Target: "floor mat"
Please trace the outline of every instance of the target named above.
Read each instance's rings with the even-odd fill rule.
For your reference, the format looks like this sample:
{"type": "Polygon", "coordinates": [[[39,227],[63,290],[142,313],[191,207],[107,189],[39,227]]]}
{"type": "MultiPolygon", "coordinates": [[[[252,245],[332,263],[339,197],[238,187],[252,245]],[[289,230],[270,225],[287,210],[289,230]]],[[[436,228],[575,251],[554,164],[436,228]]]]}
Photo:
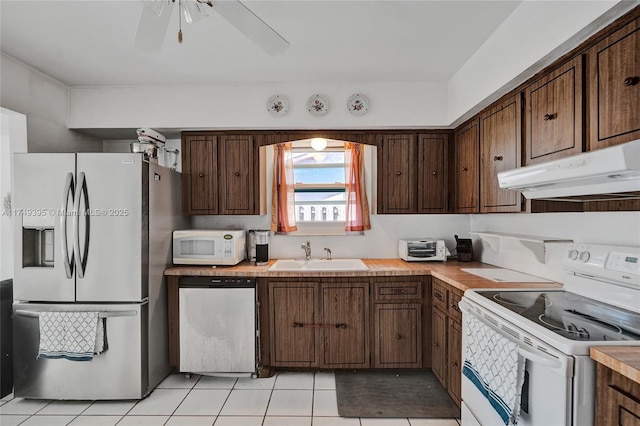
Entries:
{"type": "Polygon", "coordinates": [[[448,394],[430,370],[336,370],[335,374],[338,410],[340,417],[382,417],[437,418],[460,418],[460,411],[448,394]]]}

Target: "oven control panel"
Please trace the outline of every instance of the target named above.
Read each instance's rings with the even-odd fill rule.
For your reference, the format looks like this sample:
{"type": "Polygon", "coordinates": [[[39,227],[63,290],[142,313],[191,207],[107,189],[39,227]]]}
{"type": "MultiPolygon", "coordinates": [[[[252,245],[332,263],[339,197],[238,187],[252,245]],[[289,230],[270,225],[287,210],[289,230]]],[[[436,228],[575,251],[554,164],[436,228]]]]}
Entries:
{"type": "Polygon", "coordinates": [[[636,247],[589,244],[568,244],[565,252],[564,261],[565,271],[597,280],[607,282],[617,283],[636,288],[640,288],[640,248],[636,247]]]}
{"type": "Polygon", "coordinates": [[[617,252],[611,252],[608,257],[605,267],[608,269],[621,272],[627,272],[635,274],[640,274],[640,255],[636,254],[617,252]]]}

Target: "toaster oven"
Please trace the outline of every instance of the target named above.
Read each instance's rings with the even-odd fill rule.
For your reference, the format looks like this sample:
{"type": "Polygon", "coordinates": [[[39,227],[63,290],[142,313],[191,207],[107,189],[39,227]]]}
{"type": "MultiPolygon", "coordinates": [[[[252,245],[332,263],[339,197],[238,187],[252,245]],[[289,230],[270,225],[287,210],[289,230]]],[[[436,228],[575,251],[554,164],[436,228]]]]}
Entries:
{"type": "Polygon", "coordinates": [[[406,261],[446,261],[447,257],[450,253],[445,245],[444,240],[426,239],[403,239],[399,240],[399,257],[406,261]]]}

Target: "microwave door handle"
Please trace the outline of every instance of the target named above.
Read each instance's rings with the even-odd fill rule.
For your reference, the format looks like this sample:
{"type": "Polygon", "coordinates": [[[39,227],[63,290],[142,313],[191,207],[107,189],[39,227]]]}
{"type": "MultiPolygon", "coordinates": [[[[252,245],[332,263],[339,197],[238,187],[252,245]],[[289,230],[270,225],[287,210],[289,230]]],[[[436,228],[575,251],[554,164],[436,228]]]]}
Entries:
{"type": "Polygon", "coordinates": [[[66,276],[70,280],[73,276],[73,269],[74,259],[73,252],[69,255],[69,243],[67,233],[67,226],[69,218],[67,214],[67,205],[70,194],[73,200],[74,196],[73,183],[73,173],[67,173],[63,189],[62,206],[60,211],[61,239],[61,244],[63,260],[66,276]]]}
{"type": "Polygon", "coordinates": [[[474,317],[481,321],[486,326],[490,328],[501,336],[504,337],[518,345],[518,353],[524,358],[533,362],[542,364],[550,368],[559,370],[563,368],[563,364],[559,359],[550,356],[548,357],[528,350],[521,346],[521,342],[518,341],[502,331],[500,328],[489,322],[473,311],[465,301],[461,300],[459,303],[459,307],[463,314],[469,315],[474,317]]]}

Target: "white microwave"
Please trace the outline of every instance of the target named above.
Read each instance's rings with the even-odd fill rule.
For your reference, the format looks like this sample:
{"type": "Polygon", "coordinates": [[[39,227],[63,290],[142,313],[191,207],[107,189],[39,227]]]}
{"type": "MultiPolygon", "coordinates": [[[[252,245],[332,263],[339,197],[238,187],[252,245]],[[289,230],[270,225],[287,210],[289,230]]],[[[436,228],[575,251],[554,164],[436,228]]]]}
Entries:
{"type": "Polygon", "coordinates": [[[201,230],[192,229],[190,230],[177,230],[173,232],[173,263],[187,265],[235,265],[242,261],[246,258],[246,235],[244,230],[201,230]]]}
{"type": "Polygon", "coordinates": [[[443,240],[429,239],[401,239],[398,246],[400,258],[406,261],[446,261],[447,257],[450,253],[443,240]]]}

